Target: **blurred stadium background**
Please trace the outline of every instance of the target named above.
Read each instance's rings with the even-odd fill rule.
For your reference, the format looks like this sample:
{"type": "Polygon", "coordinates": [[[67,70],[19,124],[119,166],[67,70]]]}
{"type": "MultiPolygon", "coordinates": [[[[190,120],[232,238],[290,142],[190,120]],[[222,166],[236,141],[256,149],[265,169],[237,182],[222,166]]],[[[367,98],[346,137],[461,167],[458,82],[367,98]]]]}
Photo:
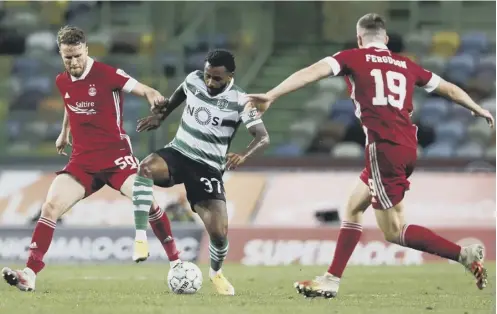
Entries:
{"type": "MultiPolygon", "coordinates": [[[[204,55],[211,48],[229,48],[236,53],[237,64],[236,83],[249,92],[266,92],[294,71],[338,50],[355,46],[355,25],[357,18],[370,11],[384,15],[388,21],[391,50],[405,54],[468,91],[481,105],[495,113],[495,2],[463,1],[387,2],[139,2],[2,1],[0,8],[0,259],[21,262],[26,258],[32,229],[55,170],[63,166],[67,159],[56,155],[54,143],[60,131],[64,105],[54,85],[55,74],[63,69],[55,41],[55,33],[64,23],[79,26],[88,33],[90,54],[97,59],[123,69],[131,75],[169,95],[190,71],[202,68],[204,55]]],[[[346,198],[362,167],[364,137],[341,79],[328,79],[278,101],[264,117],[271,136],[271,146],[265,154],[254,159],[238,171],[225,173],[231,227],[229,261],[249,265],[326,265],[330,260],[346,198]]],[[[412,178],[412,189],[406,197],[408,222],[430,226],[459,243],[480,241],[488,248],[488,259],[495,260],[495,135],[482,120],[475,120],[470,113],[442,98],[428,95],[416,92],[414,121],[419,125],[419,168],[412,178]]],[[[129,262],[131,257],[133,210],[131,203],[110,189],[105,188],[77,205],[63,219],[47,257],[53,261],[129,262]]],[[[183,186],[158,190],[156,196],[175,223],[176,235],[187,259],[205,262],[208,257],[206,237],[184,199],[183,186]]],[[[351,263],[363,265],[388,264],[418,264],[438,260],[385,242],[376,230],[374,216],[370,210],[364,221],[366,235],[351,263]]],[[[158,132],[143,134],[135,133],[136,119],[148,114],[147,104],[128,95],[125,102],[125,126],[139,158],[164,145],[174,136],[182,109],[178,109],[158,132]]],[[[239,130],[232,151],[242,150],[250,139],[246,130],[239,130]]],[[[165,260],[160,244],[153,242],[152,260],[165,260]]]]}

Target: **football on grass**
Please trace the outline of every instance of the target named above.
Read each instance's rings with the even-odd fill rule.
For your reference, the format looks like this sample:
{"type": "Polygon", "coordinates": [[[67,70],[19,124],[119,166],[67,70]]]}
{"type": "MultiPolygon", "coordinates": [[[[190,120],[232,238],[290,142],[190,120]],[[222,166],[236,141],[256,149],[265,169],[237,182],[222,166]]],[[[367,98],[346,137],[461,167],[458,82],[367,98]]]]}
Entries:
{"type": "Polygon", "coordinates": [[[190,262],[185,261],[177,264],[172,268],[169,271],[167,279],[168,286],[171,291],[177,294],[194,294],[201,289],[203,280],[202,273],[198,266],[190,262]]]}

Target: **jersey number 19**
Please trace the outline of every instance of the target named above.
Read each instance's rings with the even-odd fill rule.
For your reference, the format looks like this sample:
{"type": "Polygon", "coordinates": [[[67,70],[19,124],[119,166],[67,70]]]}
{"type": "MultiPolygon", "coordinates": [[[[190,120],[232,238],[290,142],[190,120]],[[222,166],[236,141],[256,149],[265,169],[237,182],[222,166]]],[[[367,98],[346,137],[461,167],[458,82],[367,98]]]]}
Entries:
{"type": "Polygon", "coordinates": [[[406,77],[401,73],[393,71],[388,71],[385,73],[386,81],[386,90],[385,87],[384,73],[379,69],[374,69],[369,73],[373,76],[375,83],[375,97],[373,97],[373,105],[378,106],[385,106],[389,104],[394,107],[402,110],[404,103],[406,95],[406,77]]]}

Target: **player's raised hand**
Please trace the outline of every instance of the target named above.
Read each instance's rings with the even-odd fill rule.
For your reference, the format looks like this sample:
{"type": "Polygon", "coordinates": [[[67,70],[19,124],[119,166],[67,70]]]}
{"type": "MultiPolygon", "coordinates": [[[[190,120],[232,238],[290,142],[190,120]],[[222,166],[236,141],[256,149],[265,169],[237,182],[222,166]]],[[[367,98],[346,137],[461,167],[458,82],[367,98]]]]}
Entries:
{"type": "Polygon", "coordinates": [[[55,143],[57,152],[60,155],[68,156],[66,152],[64,151],[67,145],[72,146],[72,144],[70,141],[70,134],[71,133],[67,132],[68,133],[62,132],[57,139],[55,143]]]}
{"type": "Polygon", "coordinates": [[[138,132],[154,130],[161,126],[163,119],[161,119],[160,115],[153,115],[137,120],[138,124],[136,130],[138,132]]]}
{"type": "Polygon", "coordinates": [[[485,118],[487,122],[491,128],[494,128],[495,124],[494,118],[491,112],[487,110],[483,109],[481,109],[480,112],[476,113],[477,112],[472,112],[473,116],[485,118]]]}
{"type": "Polygon", "coordinates": [[[239,166],[245,162],[246,159],[247,158],[239,154],[233,153],[228,153],[227,156],[227,162],[226,167],[228,170],[232,170],[237,168],[239,166]]]}
{"type": "Polygon", "coordinates": [[[147,94],[147,99],[151,107],[151,111],[152,113],[157,114],[161,113],[166,107],[168,103],[168,99],[163,96],[158,92],[151,94],[147,94]]]}
{"type": "Polygon", "coordinates": [[[267,94],[247,94],[248,101],[252,103],[258,110],[261,113],[265,112],[273,102],[275,100],[272,98],[267,94]]]}

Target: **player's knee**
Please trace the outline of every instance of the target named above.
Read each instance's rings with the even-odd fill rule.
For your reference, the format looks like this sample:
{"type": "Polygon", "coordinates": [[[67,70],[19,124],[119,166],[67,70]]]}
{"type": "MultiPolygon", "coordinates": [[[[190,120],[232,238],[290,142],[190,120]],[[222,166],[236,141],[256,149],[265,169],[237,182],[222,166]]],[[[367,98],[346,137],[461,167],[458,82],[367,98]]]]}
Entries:
{"type": "Polygon", "coordinates": [[[385,240],[391,243],[399,243],[400,236],[401,230],[401,226],[397,226],[396,224],[392,224],[392,225],[382,228],[382,230],[384,237],[385,240]]]}
{"type": "Polygon", "coordinates": [[[364,211],[358,206],[357,205],[357,201],[353,200],[349,200],[348,204],[347,204],[345,213],[345,217],[344,217],[346,221],[351,222],[360,223],[361,221],[362,215],[364,211]]]}
{"type": "Polygon", "coordinates": [[[162,158],[156,154],[152,154],[148,156],[140,163],[138,171],[138,175],[147,178],[154,179],[154,181],[164,179],[161,177],[168,173],[168,169],[167,166],[162,158]]]}
{"type": "Polygon", "coordinates": [[[64,210],[63,206],[58,202],[53,200],[47,200],[42,206],[41,213],[41,217],[54,221],[57,221],[60,217],[63,214],[64,210]]]}
{"type": "Polygon", "coordinates": [[[226,245],[227,241],[227,230],[226,232],[223,230],[212,230],[214,231],[210,232],[210,239],[211,243],[217,247],[223,247],[226,245]]]}
{"type": "Polygon", "coordinates": [[[227,238],[228,228],[227,224],[223,223],[214,223],[209,226],[208,231],[210,237],[212,242],[215,244],[219,244],[220,245],[225,244],[226,238],[227,238]]]}
{"type": "Polygon", "coordinates": [[[362,182],[359,182],[354,190],[351,194],[348,200],[345,213],[345,220],[349,222],[361,223],[363,214],[366,209],[370,206],[371,202],[371,198],[369,190],[367,185],[362,182]]]}
{"type": "Polygon", "coordinates": [[[152,162],[149,160],[151,159],[146,159],[142,161],[139,166],[138,175],[147,178],[152,178],[152,162]]]}

